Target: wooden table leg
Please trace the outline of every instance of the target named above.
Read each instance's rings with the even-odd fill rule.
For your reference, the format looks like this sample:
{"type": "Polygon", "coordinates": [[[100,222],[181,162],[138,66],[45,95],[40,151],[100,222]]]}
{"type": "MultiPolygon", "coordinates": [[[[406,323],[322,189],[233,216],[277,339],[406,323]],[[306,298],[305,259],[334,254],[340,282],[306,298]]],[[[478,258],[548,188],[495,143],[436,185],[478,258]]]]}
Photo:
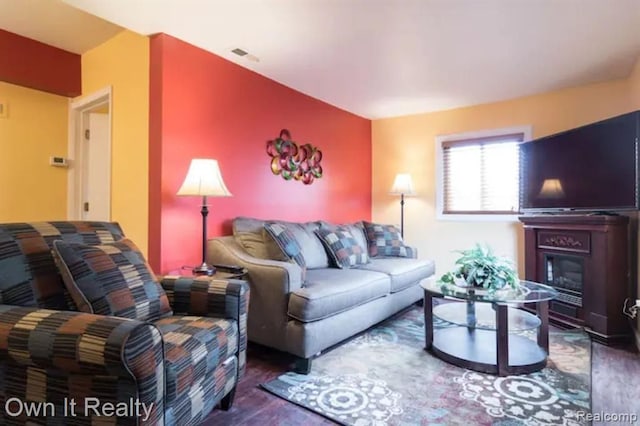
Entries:
{"type": "Polygon", "coordinates": [[[432,303],[432,297],[430,293],[425,290],[424,293],[424,313],[425,335],[425,349],[430,350],[433,342],[433,326],[432,303]]]}
{"type": "Polygon", "coordinates": [[[538,331],[537,339],[538,345],[545,350],[548,355],[549,353],[549,339],[548,335],[549,321],[548,317],[549,309],[549,301],[542,301],[537,303],[537,314],[541,322],[538,331]]]}
{"type": "Polygon", "coordinates": [[[496,346],[498,374],[500,376],[505,376],[509,375],[509,360],[508,337],[508,306],[504,304],[496,304],[496,346]]]}

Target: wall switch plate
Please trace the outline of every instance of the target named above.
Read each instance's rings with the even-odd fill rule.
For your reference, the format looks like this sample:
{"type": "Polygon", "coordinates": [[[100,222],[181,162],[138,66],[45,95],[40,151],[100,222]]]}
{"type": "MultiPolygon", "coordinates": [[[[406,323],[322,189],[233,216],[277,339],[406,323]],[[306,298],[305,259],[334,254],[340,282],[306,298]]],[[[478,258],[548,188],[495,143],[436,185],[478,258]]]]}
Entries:
{"type": "Polygon", "coordinates": [[[0,119],[3,118],[7,118],[8,116],[8,103],[4,101],[0,100],[0,119]]]}
{"type": "Polygon", "coordinates": [[[640,308],[640,299],[637,299],[635,305],[637,308],[640,308]]]}
{"type": "Polygon", "coordinates": [[[50,165],[57,167],[67,167],[68,165],[67,159],[63,157],[60,157],[52,156],[49,161],[50,165]]]}

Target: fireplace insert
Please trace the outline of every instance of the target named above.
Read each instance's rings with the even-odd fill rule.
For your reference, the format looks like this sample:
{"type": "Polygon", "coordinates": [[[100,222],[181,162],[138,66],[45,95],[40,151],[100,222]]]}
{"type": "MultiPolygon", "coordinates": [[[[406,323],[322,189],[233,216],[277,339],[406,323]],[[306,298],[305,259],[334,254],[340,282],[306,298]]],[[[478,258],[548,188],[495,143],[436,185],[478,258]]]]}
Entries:
{"type": "Polygon", "coordinates": [[[584,257],[553,253],[544,253],[544,283],[553,287],[559,292],[557,300],[574,306],[582,307],[583,282],[584,270],[584,257]]]}

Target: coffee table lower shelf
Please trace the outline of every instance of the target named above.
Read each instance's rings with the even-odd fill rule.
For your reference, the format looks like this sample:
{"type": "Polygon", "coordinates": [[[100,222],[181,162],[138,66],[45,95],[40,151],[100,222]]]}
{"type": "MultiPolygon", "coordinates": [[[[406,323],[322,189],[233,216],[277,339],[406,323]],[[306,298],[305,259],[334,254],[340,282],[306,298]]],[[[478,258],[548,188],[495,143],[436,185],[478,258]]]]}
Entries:
{"type": "MultiPolygon", "coordinates": [[[[457,326],[434,330],[432,345],[426,349],[439,358],[456,366],[490,374],[499,374],[497,362],[497,353],[496,330],[473,329],[457,326]]],[[[508,339],[508,365],[507,369],[509,374],[525,374],[537,371],[545,367],[548,353],[534,341],[521,335],[509,334],[508,339]]]]}

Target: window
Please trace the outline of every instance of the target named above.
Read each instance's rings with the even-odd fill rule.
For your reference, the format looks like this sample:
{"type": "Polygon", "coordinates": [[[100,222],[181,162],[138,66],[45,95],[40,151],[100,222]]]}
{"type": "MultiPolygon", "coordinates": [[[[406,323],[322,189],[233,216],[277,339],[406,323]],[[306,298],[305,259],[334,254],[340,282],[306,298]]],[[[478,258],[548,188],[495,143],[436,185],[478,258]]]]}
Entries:
{"type": "Polygon", "coordinates": [[[479,215],[513,215],[519,212],[520,143],[529,138],[530,130],[518,131],[508,130],[443,137],[438,138],[439,157],[438,212],[440,217],[450,217],[459,218],[465,214],[475,218],[479,215]]]}

